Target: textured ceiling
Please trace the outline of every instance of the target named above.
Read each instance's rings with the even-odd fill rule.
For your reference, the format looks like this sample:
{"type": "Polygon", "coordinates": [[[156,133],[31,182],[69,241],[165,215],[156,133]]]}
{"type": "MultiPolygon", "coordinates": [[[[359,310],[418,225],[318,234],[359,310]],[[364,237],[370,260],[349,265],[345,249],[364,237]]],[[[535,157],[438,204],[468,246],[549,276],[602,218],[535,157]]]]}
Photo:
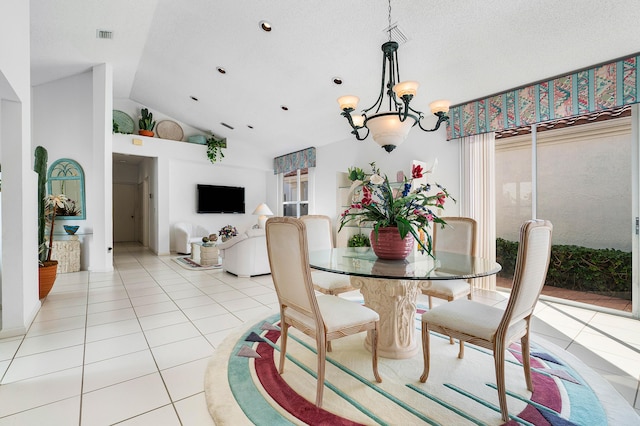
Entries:
{"type": "MultiPolygon", "coordinates": [[[[32,85],[37,85],[85,71],[102,62],[113,64],[114,98],[127,98],[202,130],[209,130],[251,150],[273,156],[310,146],[318,146],[350,138],[347,122],[339,114],[336,98],[346,93],[360,96],[362,108],[374,103],[379,91],[382,54],[379,46],[387,40],[388,2],[377,0],[327,0],[323,1],[265,0],[220,1],[204,0],[31,0],[31,31],[32,85]],[[97,40],[96,29],[113,30],[113,40],[97,40]],[[272,23],[273,31],[266,33],[259,29],[261,19],[272,23]],[[332,83],[332,78],[338,76],[345,81],[340,87],[332,83]],[[218,65],[228,70],[224,76],[216,71],[218,65]],[[221,125],[221,121],[233,126],[233,131],[221,125]]],[[[414,106],[426,112],[431,101],[443,98],[460,103],[634,53],[640,52],[640,0],[613,1],[589,0],[480,0],[418,1],[392,1],[392,19],[409,40],[399,48],[400,77],[404,80],[418,80],[421,84],[414,106]]]]}

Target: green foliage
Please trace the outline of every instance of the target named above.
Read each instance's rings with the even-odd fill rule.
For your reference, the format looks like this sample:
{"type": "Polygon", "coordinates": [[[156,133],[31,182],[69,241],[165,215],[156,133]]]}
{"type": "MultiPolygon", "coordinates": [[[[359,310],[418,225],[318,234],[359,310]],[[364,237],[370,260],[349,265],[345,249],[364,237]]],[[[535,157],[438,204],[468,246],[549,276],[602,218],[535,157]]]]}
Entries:
{"type": "Polygon", "coordinates": [[[356,167],[350,168],[352,167],[348,168],[348,177],[350,181],[355,181],[357,180],[364,181],[365,177],[365,172],[360,168],[356,167]]]}
{"type": "Polygon", "coordinates": [[[211,163],[216,163],[215,162],[224,158],[224,155],[221,148],[226,148],[226,139],[218,139],[213,135],[208,138],[206,143],[207,145],[207,156],[211,163]]]}
{"type": "Polygon", "coordinates": [[[34,170],[38,175],[38,236],[39,258],[41,262],[46,260],[47,254],[45,249],[45,227],[46,223],[45,210],[46,182],[47,182],[47,172],[48,152],[43,146],[37,146],[35,150],[34,170]]]}
{"type": "Polygon", "coordinates": [[[141,108],[141,117],[139,120],[139,128],[142,130],[147,130],[152,131],[154,128],[156,123],[153,119],[153,114],[149,112],[147,108],[143,108],[142,110],[141,108]]]}
{"type": "MultiPolygon", "coordinates": [[[[585,292],[593,292],[631,300],[632,257],[631,253],[613,249],[594,249],[572,245],[553,245],[551,252],[551,258],[545,285],[585,292]]],[[[518,247],[518,243],[508,241],[498,238],[496,242],[497,246],[497,262],[502,265],[501,276],[512,277],[514,272],[518,247]]]]}
{"type": "Polygon", "coordinates": [[[350,237],[347,244],[348,247],[370,247],[370,241],[368,237],[364,234],[363,233],[359,233],[350,237]]]}

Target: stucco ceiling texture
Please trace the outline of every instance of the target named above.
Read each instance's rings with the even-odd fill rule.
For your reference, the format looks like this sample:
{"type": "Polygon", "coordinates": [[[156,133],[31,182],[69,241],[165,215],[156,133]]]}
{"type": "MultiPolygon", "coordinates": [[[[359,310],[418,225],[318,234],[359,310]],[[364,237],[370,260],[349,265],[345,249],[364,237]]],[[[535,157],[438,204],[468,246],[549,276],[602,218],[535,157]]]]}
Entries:
{"type": "MultiPolygon", "coordinates": [[[[319,146],[350,138],[348,123],[340,116],[336,99],[343,94],[359,95],[362,108],[372,105],[380,90],[382,54],[379,46],[387,40],[388,4],[383,0],[326,0],[322,1],[270,0],[214,1],[208,0],[31,0],[31,29],[32,85],[37,85],[89,70],[94,65],[105,62],[113,65],[114,98],[127,98],[195,127],[228,138],[236,143],[272,156],[311,146],[319,146]],[[114,31],[112,40],[96,39],[97,29],[114,31]],[[261,20],[270,21],[274,29],[267,34],[258,27],[261,20]],[[341,77],[344,83],[338,87],[332,78],[341,77]],[[224,67],[228,73],[220,75],[215,68],[224,67]],[[222,126],[222,122],[232,125],[234,131],[222,126]]],[[[400,78],[419,81],[421,85],[412,105],[427,113],[430,101],[445,98],[456,104],[640,52],[640,0],[613,1],[589,0],[499,0],[391,1],[391,20],[409,40],[399,48],[400,78]]]]}

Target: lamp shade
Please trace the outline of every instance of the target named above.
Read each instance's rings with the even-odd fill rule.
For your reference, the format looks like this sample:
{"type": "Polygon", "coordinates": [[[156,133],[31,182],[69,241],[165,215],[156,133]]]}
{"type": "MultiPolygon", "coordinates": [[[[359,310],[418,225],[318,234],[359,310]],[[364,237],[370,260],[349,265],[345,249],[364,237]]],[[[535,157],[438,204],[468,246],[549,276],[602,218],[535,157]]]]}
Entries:
{"type": "Polygon", "coordinates": [[[397,96],[401,98],[406,95],[414,96],[416,95],[419,84],[417,81],[406,81],[397,84],[393,87],[393,91],[395,92],[397,96]]]}
{"type": "Polygon", "coordinates": [[[369,117],[366,123],[372,134],[373,140],[389,152],[402,143],[406,138],[410,130],[417,120],[413,115],[409,114],[404,121],[401,121],[397,113],[383,113],[369,117]]]}
{"type": "Polygon", "coordinates": [[[274,214],[273,213],[265,203],[262,203],[256,207],[252,214],[254,215],[263,216],[271,216],[274,214]]]}
{"type": "Polygon", "coordinates": [[[429,104],[432,113],[436,113],[440,112],[447,113],[449,110],[450,105],[450,101],[446,100],[438,100],[433,102],[429,104]]]}
{"type": "Polygon", "coordinates": [[[341,97],[337,100],[339,104],[341,110],[350,109],[356,109],[359,101],[359,97],[351,95],[347,95],[341,97]]]}

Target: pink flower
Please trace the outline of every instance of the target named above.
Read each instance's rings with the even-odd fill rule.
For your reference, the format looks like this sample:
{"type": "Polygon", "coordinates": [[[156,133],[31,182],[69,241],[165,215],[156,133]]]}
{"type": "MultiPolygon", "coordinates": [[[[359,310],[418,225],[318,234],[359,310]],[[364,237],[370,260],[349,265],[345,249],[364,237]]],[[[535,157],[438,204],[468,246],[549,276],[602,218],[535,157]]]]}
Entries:
{"type": "Polygon", "coordinates": [[[446,197],[444,193],[442,192],[438,192],[440,193],[436,194],[437,198],[436,202],[436,206],[440,206],[444,205],[446,197]]]}
{"type": "Polygon", "coordinates": [[[418,179],[423,177],[423,169],[421,165],[413,165],[412,168],[412,178],[414,179],[418,179]]]}
{"type": "Polygon", "coordinates": [[[427,220],[431,222],[433,222],[434,218],[434,216],[430,213],[426,215],[427,220]]]}

